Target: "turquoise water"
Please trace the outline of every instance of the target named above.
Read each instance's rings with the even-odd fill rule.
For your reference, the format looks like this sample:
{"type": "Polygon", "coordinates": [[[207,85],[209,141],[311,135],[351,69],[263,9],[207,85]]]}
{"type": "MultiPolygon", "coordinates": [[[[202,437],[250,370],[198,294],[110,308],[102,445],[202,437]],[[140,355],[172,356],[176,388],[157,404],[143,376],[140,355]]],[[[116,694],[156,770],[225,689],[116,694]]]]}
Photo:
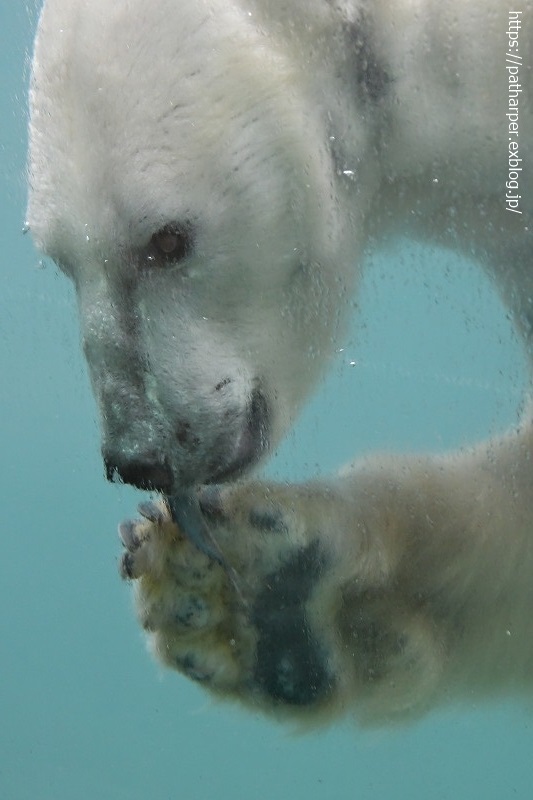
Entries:
{"type": "MultiPolygon", "coordinates": [[[[447,710],[406,729],[367,733],[345,722],[319,734],[295,738],[286,729],[228,705],[215,705],[197,688],[177,675],[161,671],[148,656],[133,617],[128,589],[118,578],[116,523],[133,512],[140,493],[104,482],[94,407],[79,350],[73,290],[48,262],[42,265],[28,238],[20,235],[24,216],[25,100],[24,64],[36,14],[5,0],[0,11],[0,193],[3,280],[0,301],[0,441],[2,445],[2,527],[0,557],[0,800],[259,800],[375,800],[507,800],[533,797],[533,719],[521,703],[447,710]]],[[[270,469],[279,476],[303,476],[329,470],[370,449],[431,450],[459,445],[502,429],[515,420],[524,384],[524,357],[492,288],[474,266],[446,254],[402,243],[397,252],[374,257],[359,301],[365,311],[335,362],[331,379],[305,412],[298,430],[290,436],[270,469]]]]}

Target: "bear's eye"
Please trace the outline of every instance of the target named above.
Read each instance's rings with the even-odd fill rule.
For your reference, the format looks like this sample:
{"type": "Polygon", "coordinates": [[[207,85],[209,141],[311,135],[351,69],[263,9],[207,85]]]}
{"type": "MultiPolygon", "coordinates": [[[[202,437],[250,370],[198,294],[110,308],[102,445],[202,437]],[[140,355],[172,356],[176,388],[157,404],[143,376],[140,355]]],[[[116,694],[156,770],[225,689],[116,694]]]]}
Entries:
{"type": "Polygon", "coordinates": [[[152,235],[148,248],[147,259],[149,264],[153,266],[173,264],[179,262],[189,255],[193,246],[193,234],[192,227],[188,224],[169,223],[152,235]]]}

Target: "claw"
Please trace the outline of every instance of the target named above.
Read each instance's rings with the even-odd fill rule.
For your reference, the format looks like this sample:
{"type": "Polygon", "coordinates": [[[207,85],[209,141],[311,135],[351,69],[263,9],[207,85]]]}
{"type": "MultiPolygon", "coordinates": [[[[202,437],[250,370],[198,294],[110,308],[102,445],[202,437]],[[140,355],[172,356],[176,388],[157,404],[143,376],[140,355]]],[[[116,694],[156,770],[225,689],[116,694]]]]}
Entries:
{"type": "Polygon", "coordinates": [[[151,522],[161,524],[165,521],[166,517],[164,511],[154,501],[143,501],[138,506],[138,510],[141,515],[151,522]]]}
{"type": "Polygon", "coordinates": [[[136,522],[131,520],[127,520],[119,523],[118,530],[119,536],[123,544],[128,551],[132,553],[139,548],[141,541],[136,532],[136,522]]]}
{"type": "Polygon", "coordinates": [[[130,580],[135,577],[134,564],[134,560],[131,552],[127,552],[122,555],[119,564],[119,572],[121,577],[125,580],[130,580]]]}

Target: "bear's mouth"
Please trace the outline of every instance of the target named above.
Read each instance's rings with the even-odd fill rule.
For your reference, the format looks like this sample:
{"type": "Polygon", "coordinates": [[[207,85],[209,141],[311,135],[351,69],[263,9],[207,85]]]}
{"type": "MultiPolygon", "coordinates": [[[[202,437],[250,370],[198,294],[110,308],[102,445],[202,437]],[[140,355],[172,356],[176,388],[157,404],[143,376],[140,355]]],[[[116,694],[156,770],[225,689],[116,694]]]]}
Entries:
{"type": "Polygon", "coordinates": [[[245,423],[240,434],[234,453],[229,461],[223,457],[218,461],[212,462],[210,473],[204,483],[221,483],[236,479],[252,469],[264,456],[269,448],[269,421],[270,417],[268,405],[265,395],[257,386],[253,391],[247,409],[245,423]]]}
{"type": "MultiPolygon", "coordinates": [[[[205,484],[216,484],[234,480],[253,468],[266,452],[269,444],[268,429],[269,412],[265,396],[259,389],[254,389],[248,408],[246,422],[231,462],[222,464],[212,472],[205,484]]],[[[211,533],[198,499],[198,491],[194,489],[178,489],[165,497],[170,509],[172,517],[183,533],[199,550],[220,564],[225,565],[223,556],[211,533]]]]}
{"type": "Polygon", "coordinates": [[[203,439],[193,433],[191,424],[181,422],[180,433],[173,435],[157,430],[150,446],[144,449],[138,442],[139,435],[130,440],[117,437],[109,437],[113,444],[102,448],[107,479],[113,482],[122,482],[143,490],[155,491],[171,498],[200,485],[227,482],[241,477],[252,469],[269,450],[270,430],[270,414],[266,396],[257,384],[252,391],[245,407],[232,415],[230,419],[220,417],[210,426],[201,421],[196,421],[196,427],[200,432],[204,426],[210,431],[203,439]],[[168,449],[168,441],[179,440],[179,448],[173,451],[168,449]],[[181,433],[182,428],[187,428],[187,440],[181,433]]]}

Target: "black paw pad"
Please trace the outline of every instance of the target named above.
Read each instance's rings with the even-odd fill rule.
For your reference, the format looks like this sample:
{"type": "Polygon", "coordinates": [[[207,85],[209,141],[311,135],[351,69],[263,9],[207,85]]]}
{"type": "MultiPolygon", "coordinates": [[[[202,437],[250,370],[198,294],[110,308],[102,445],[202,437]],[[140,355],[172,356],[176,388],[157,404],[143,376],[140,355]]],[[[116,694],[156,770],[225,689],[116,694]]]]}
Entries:
{"type": "Polygon", "coordinates": [[[119,563],[119,573],[121,577],[125,580],[129,580],[133,579],[134,575],[134,558],[132,552],[125,552],[121,557],[119,563]]]}
{"type": "Polygon", "coordinates": [[[313,544],[299,552],[277,572],[265,579],[265,587],[259,595],[253,610],[252,621],[259,633],[254,678],[260,688],[274,700],[283,703],[302,706],[309,705],[322,699],[332,688],[332,677],[328,670],[325,656],[319,643],[311,632],[305,616],[305,602],[309,599],[320,572],[324,565],[317,544],[313,544]]]}
{"type": "Polygon", "coordinates": [[[332,677],[326,668],[324,656],[317,641],[312,637],[303,615],[299,618],[294,615],[282,625],[278,624],[269,631],[263,630],[258,645],[255,679],[261,688],[274,700],[285,704],[301,706],[310,705],[322,699],[332,687],[332,677]]]}
{"type": "Polygon", "coordinates": [[[192,653],[187,653],[186,655],[175,658],[176,667],[189,678],[198,682],[203,683],[209,681],[212,677],[212,675],[198,666],[195,657],[192,653]]]}
{"type": "Polygon", "coordinates": [[[197,596],[191,595],[183,598],[175,615],[175,621],[180,627],[187,628],[200,628],[206,626],[209,616],[209,609],[204,599],[197,596]]]}

